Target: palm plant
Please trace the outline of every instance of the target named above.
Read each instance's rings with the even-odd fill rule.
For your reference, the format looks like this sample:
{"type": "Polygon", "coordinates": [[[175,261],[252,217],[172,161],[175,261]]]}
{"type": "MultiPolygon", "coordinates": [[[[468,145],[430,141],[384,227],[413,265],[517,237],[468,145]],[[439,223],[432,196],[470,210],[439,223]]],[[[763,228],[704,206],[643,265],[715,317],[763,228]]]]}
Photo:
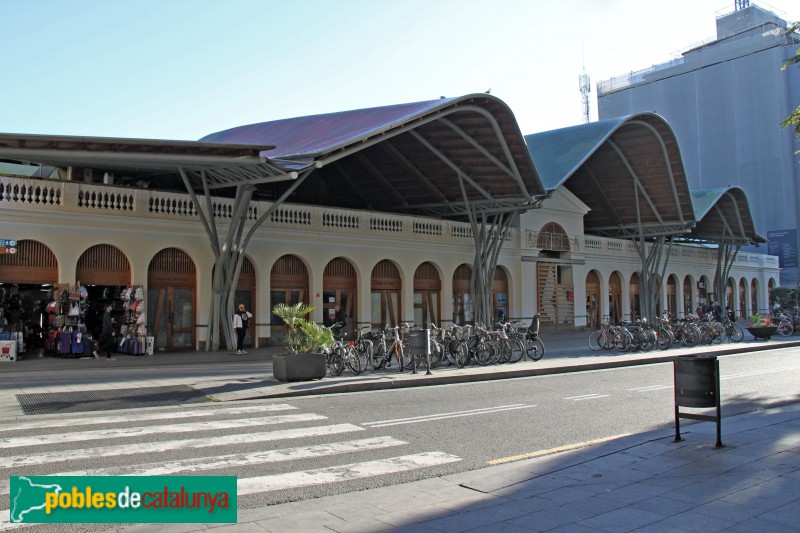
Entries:
{"type": "Polygon", "coordinates": [[[273,314],[282,319],[287,326],[286,335],[286,345],[289,351],[294,354],[318,351],[333,344],[334,339],[330,330],[320,326],[314,322],[305,318],[314,308],[301,302],[293,305],[277,304],[273,309],[273,314]]]}

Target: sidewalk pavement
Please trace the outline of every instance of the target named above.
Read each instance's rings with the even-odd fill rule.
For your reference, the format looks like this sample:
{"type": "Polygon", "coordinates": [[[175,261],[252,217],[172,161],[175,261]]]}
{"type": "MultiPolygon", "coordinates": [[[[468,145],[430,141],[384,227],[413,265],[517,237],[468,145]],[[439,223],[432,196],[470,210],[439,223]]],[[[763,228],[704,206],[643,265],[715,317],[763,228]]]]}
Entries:
{"type": "MultiPolygon", "coordinates": [[[[186,524],[179,531],[198,531],[213,527],[215,531],[413,531],[448,532],[474,530],[509,531],[755,531],[796,531],[800,516],[800,403],[724,418],[722,448],[716,449],[716,424],[707,422],[682,426],[682,442],[674,442],[674,429],[620,437],[517,458],[518,460],[473,471],[360,492],[239,511],[238,525],[186,524]]],[[[33,358],[0,367],[0,418],[26,419],[15,399],[17,393],[184,384],[224,401],[430,385],[666,362],[678,355],[707,353],[722,355],[779,346],[798,347],[800,343],[790,338],[728,344],[634,354],[592,352],[585,346],[586,333],[546,338],[546,355],[541,361],[486,367],[440,368],[427,375],[383,371],[286,385],[272,380],[270,356],[277,348],[252,349],[246,356],[199,352],[142,357],[118,356],[116,361],[42,359],[33,358]]],[[[163,525],[136,525],[107,531],[163,532],[163,525]]]]}

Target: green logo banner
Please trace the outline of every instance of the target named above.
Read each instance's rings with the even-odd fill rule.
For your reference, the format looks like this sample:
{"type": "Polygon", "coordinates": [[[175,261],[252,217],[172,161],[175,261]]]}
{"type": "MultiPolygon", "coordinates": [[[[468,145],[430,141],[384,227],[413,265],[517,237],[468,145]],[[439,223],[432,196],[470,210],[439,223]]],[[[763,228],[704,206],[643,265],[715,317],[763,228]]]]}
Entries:
{"type": "Polygon", "coordinates": [[[231,476],[10,476],[10,522],[15,523],[237,523],[237,477],[231,476]]]}

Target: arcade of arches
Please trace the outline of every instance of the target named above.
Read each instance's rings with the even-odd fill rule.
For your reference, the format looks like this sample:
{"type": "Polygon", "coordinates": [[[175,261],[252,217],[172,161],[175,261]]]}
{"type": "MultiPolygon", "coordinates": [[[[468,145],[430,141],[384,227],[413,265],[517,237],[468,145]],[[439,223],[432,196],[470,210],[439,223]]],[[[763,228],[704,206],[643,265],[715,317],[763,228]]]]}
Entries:
{"type": "MultiPolygon", "coordinates": [[[[330,324],[335,319],[337,307],[345,314],[350,332],[362,324],[377,327],[402,320],[403,309],[413,310],[413,320],[418,324],[468,323],[473,320],[470,264],[460,264],[450,276],[431,261],[422,262],[413,270],[413,280],[404,280],[397,264],[387,258],[378,262],[368,271],[370,296],[359,300],[360,278],[355,263],[344,257],[336,257],[325,265],[321,281],[324,323],[330,324]],[[356,309],[359,302],[372,306],[365,315],[356,309]],[[406,294],[404,287],[408,281],[414,285],[406,294]],[[405,297],[413,298],[413,302],[402,302],[405,297]],[[360,315],[369,320],[358,323],[360,315]],[[444,304],[452,297],[452,307],[444,304]],[[449,286],[452,295],[443,294],[449,286]]],[[[79,283],[87,287],[90,298],[98,300],[132,283],[131,263],[122,250],[112,244],[100,244],[89,247],[81,253],[74,267],[75,280],[62,280],[60,267],[58,257],[46,244],[32,240],[18,241],[18,254],[0,256],[0,285],[6,319],[15,322],[8,326],[24,332],[34,345],[46,333],[42,314],[50,287],[59,283],[79,283]]],[[[155,350],[194,349],[197,345],[197,331],[205,326],[198,323],[198,269],[188,253],[177,248],[164,248],[153,255],[147,266],[146,279],[147,333],[155,338],[155,350]]],[[[638,315],[639,277],[637,273],[609,272],[592,269],[584,277],[588,325],[595,327],[608,315],[614,323],[638,315]]],[[[289,254],[276,260],[269,269],[269,297],[262,305],[310,303],[311,271],[303,258],[289,254]]],[[[712,286],[708,278],[669,273],[660,300],[660,309],[679,315],[692,312],[715,297],[706,288],[712,286]]],[[[537,300],[543,312],[548,287],[562,294],[552,302],[554,316],[562,320],[567,308],[574,314],[572,302],[572,266],[543,261],[536,265],[537,300]]],[[[253,261],[245,259],[236,290],[236,301],[245,304],[263,323],[254,326],[271,326],[271,335],[278,334],[284,326],[264,308],[256,315],[260,290],[258,284],[262,277],[253,261]]],[[[731,279],[727,283],[727,296],[738,316],[745,317],[754,311],[762,290],[756,279],[731,279]]],[[[491,311],[496,320],[531,318],[512,316],[512,297],[515,293],[507,269],[497,266],[492,286],[491,311]]],[[[549,254],[565,253],[570,244],[556,227],[550,227],[540,242],[549,254]]],[[[87,312],[86,327],[92,333],[96,333],[100,315],[87,312]]],[[[260,342],[253,327],[248,333],[246,345],[260,342]]],[[[770,281],[767,290],[772,290],[774,282],[770,281]]],[[[557,262],[560,256],[549,255],[557,262]]]]}
{"type": "MultiPolygon", "coordinates": [[[[639,276],[637,272],[632,273],[627,284],[623,284],[623,276],[615,270],[607,278],[607,289],[608,305],[605,309],[600,303],[603,290],[602,274],[596,270],[590,270],[585,279],[587,324],[591,328],[599,327],[603,319],[609,318],[612,323],[618,323],[622,320],[641,318],[639,309],[639,276]],[[629,302],[627,306],[620,305],[625,301],[629,302]]],[[[667,283],[657,302],[657,313],[667,312],[678,317],[696,313],[700,309],[716,301],[715,294],[705,289],[711,286],[707,277],[702,275],[696,283],[690,275],[684,276],[681,283],[677,274],[670,274],[667,278],[667,283]]],[[[727,285],[727,302],[737,317],[747,317],[758,311],[759,293],[758,281],[754,279],[749,282],[743,278],[737,282],[731,277],[727,285]]],[[[769,294],[776,285],[771,279],[768,288],[769,294]]],[[[661,291],[661,283],[656,278],[656,290],[661,291]]]]}

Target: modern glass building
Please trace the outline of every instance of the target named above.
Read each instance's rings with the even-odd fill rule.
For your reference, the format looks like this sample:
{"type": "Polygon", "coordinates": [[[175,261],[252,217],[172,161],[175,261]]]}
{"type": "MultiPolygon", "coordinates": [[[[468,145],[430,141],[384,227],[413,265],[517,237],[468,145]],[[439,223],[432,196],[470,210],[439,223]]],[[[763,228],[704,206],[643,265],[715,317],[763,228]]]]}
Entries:
{"type": "Polygon", "coordinates": [[[745,7],[717,17],[717,37],[683,53],[679,59],[599,82],[597,87],[599,120],[642,112],[654,112],[664,117],[675,131],[680,146],[688,181],[692,189],[738,186],[746,192],[758,233],[767,237],[770,243],[748,251],[777,255],[781,262],[781,282],[783,286],[796,287],[798,283],[798,227],[800,223],[800,160],[794,153],[800,149],[800,144],[790,128],[781,128],[780,124],[800,102],[800,67],[781,70],[782,64],[800,48],[798,36],[786,36],[787,21],[772,12],[750,3],[745,7]]]}

